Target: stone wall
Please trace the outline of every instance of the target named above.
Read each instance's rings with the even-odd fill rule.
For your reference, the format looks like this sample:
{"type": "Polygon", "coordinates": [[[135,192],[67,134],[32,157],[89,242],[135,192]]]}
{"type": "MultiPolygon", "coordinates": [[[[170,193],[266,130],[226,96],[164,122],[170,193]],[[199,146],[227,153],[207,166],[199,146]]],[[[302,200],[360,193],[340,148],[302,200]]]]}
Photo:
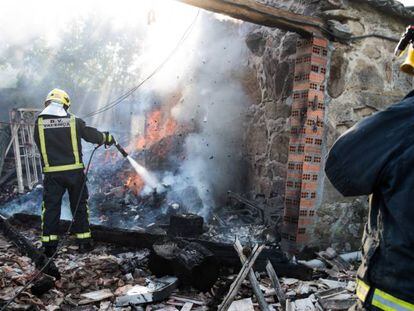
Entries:
{"type": "MultiPolygon", "coordinates": [[[[393,53],[396,43],[391,41],[377,38],[367,38],[360,40],[356,40],[349,44],[333,43],[330,73],[327,91],[331,99],[327,105],[326,122],[326,144],[327,150],[341,134],[361,119],[402,99],[412,88],[412,78],[400,72],[399,65],[404,60],[393,60],[393,53]]],[[[347,251],[358,249],[359,247],[368,208],[368,201],[366,197],[354,198],[345,198],[336,191],[327,179],[325,179],[322,202],[317,213],[318,221],[315,227],[315,241],[321,248],[331,245],[347,251]]],[[[353,36],[375,33],[398,38],[406,26],[400,19],[375,10],[370,5],[354,1],[341,8],[323,11],[320,15],[330,20],[335,20],[348,27],[353,36]]]]}
{"type": "MultiPolygon", "coordinates": [[[[279,30],[255,26],[247,37],[246,42],[251,52],[250,65],[257,79],[261,92],[249,110],[249,121],[246,127],[246,158],[249,164],[249,180],[248,187],[251,198],[262,197],[269,208],[282,215],[283,206],[290,125],[289,118],[291,110],[294,62],[297,35],[279,30]]],[[[401,99],[412,87],[412,79],[399,71],[399,63],[403,60],[393,61],[393,49],[397,43],[372,37],[345,43],[334,42],[331,44],[332,54],[327,91],[328,98],[325,123],[326,151],[340,135],[359,120],[401,99]]],[[[310,15],[318,15],[355,36],[376,33],[398,38],[405,27],[404,23],[397,17],[378,11],[368,4],[361,1],[351,1],[329,0],[316,2],[308,1],[288,1],[262,0],[269,5],[282,6],[293,11],[310,15]]],[[[358,249],[367,211],[367,198],[343,198],[325,178],[321,203],[317,213],[318,217],[314,232],[314,244],[322,248],[331,245],[343,250],[358,249]]]]}
{"type": "Polygon", "coordinates": [[[270,31],[259,27],[247,37],[247,44],[252,51],[251,64],[253,71],[256,75],[261,92],[259,100],[249,108],[249,120],[246,133],[247,158],[249,165],[249,175],[248,187],[253,198],[262,197],[268,207],[282,215],[285,186],[285,180],[289,138],[289,130],[288,121],[290,113],[294,61],[293,56],[295,49],[296,36],[292,34],[286,34],[278,30],[270,31]]]}
{"type": "MultiPolygon", "coordinates": [[[[250,192],[250,197],[254,199],[262,199],[268,208],[278,215],[283,215],[286,172],[286,167],[288,155],[289,131],[289,120],[291,109],[294,66],[296,43],[298,35],[280,30],[267,27],[254,26],[246,39],[246,43],[251,52],[249,61],[261,92],[255,103],[249,109],[249,120],[246,133],[246,158],[249,164],[249,173],[248,188],[250,192]]],[[[314,1],[274,0],[263,0],[259,1],[268,5],[287,9],[294,12],[311,15],[318,11],[314,1]]]]}

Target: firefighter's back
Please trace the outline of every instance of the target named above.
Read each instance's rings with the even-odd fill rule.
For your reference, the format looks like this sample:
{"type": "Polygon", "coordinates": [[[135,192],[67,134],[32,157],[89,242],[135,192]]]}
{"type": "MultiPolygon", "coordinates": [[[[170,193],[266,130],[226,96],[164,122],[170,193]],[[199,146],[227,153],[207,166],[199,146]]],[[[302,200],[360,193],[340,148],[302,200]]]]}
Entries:
{"type": "Polygon", "coordinates": [[[46,173],[61,171],[83,169],[80,139],[77,127],[77,120],[75,116],[68,113],[66,116],[47,115],[47,114],[39,116],[36,122],[35,131],[35,140],[40,150],[43,167],[43,172],[46,173]]]}

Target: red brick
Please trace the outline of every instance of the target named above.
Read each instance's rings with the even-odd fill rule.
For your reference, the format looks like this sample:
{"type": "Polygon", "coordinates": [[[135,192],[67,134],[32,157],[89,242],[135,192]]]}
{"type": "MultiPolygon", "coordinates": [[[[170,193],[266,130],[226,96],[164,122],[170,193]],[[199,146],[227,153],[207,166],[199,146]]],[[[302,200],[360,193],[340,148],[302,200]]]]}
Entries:
{"type": "Polygon", "coordinates": [[[322,47],[327,48],[328,46],[329,41],[328,40],[324,38],[314,37],[313,40],[313,45],[319,46],[322,47]]]}
{"type": "Polygon", "coordinates": [[[290,123],[291,127],[295,129],[291,134],[289,141],[290,146],[288,160],[295,165],[287,169],[287,176],[286,195],[284,215],[284,227],[282,233],[282,243],[285,250],[296,251],[298,246],[304,246],[309,240],[311,232],[308,228],[314,224],[316,198],[322,161],[321,156],[324,128],[324,104],[324,95],[327,58],[323,53],[327,53],[328,40],[314,37],[311,41],[299,40],[296,54],[295,71],[296,79],[293,86],[294,94],[292,110],[295,114],[291,116],[290,123]],[[307,109],[306,116],[300,116],[300,110],[307,109]],[[298,153],[298,145],[304,146],[303,153],[298,153]],[[317,101],[315,109],[311,106],[316,95],[317,101]],[[299,181],[301,188],[294,188],[299,181]],[[304,211],[312,210],[312,216],[304,211]],[[315,162],[315,158],[319,158],[320,162],[315,162]],[[318,176],[316,180],[312,179],[314,175],[318,176]],[[317,122],[315,127],[313,122],[317,122]]]}

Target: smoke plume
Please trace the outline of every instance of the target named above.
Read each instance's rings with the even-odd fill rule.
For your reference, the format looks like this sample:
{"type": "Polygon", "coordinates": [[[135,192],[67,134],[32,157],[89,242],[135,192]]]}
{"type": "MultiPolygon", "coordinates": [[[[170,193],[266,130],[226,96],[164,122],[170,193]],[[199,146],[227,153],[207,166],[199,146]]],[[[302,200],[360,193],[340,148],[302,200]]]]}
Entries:
{"type": "MultiPolygon", "coordinates": [[[[172,1],[142,1],[142,10],[136,10],[136,17],[127,23],[119,23],[119,19],[104,18],[97,13],[84,16],[72,16],[65,25],[59,24],[60,33],[50,33],[46,36],[36,36],[44,33],[46,27],[35,27],[37,33],[13,40],[10,32],[5,38],[10,42],[0,50],[0,77],[7,77],[7,84],[0,84],[0,100],[7,108],[29,106],[41,108],[43,98],[50,88],[59,87],[68,91],[72,99],[74,112],[81,117],[94,112],[150,75],[164,60],[168,59],[164,66],[134,94],[112,109],[85,119],[86,122],[103,130],[110,130],[122,144],[133,146],[135,138],[143,133],[145,126],[145,116],[158,104],[181,126],[191,125],[192,130],[184,139],[184,158],[171,159],[175,166],[168,170],[155,169],[152,173],[168,187],[168,203],[178,202],[191,211],[206,216],[225,196],[227,190],[240,191],[243,187],[243,177],[246,170],[243,165],[243,122],[249,100],[242,87],[241,79],[247,66],[247,51],[244,39],[246,25],[172,1]],[[178,104],[166,105],[173,94],[179,94],[178,104]]],[[[93,166],[100,168],[106,164],[98,163],[93,166]]],[[[84,146],[86,156],[91,148],[84,146]]]]}

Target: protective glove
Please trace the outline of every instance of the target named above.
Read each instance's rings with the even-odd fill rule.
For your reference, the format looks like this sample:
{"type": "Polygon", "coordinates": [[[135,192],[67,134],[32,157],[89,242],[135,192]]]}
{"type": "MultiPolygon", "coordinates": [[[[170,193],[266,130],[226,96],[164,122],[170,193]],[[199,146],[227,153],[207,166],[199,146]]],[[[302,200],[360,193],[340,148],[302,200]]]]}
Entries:
{"type": "Polygon", "coordinates": [[[114,137],[110,134],[108,133],[110,132],[103,132],[105,137],[104,142],[102,142],[106,145],[104,146],[110,146],[114,144],[115,142],[115,141],[114,137]]]}

